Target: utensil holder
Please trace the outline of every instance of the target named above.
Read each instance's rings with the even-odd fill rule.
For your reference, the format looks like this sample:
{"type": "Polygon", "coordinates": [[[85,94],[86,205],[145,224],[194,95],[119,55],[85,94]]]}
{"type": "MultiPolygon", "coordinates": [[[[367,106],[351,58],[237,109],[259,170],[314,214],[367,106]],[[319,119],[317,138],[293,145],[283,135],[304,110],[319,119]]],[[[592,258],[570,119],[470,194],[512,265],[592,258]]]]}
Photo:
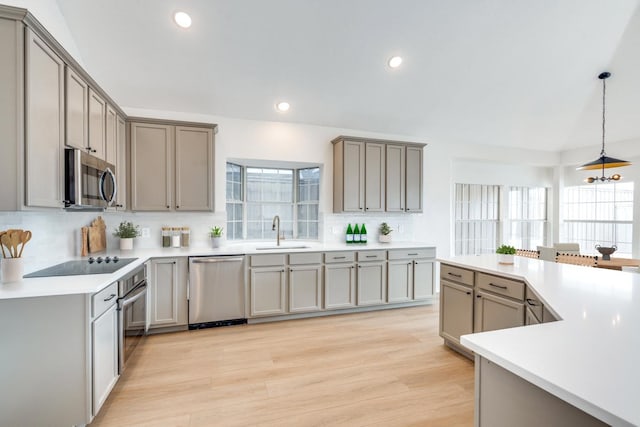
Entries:
{"type": "Polygon", "coordinates": [[[9,283],[14,282],[21,281],[23,277],[23,258],[3,258],[0,262],[0,268],[2,283],[9,283]]]}

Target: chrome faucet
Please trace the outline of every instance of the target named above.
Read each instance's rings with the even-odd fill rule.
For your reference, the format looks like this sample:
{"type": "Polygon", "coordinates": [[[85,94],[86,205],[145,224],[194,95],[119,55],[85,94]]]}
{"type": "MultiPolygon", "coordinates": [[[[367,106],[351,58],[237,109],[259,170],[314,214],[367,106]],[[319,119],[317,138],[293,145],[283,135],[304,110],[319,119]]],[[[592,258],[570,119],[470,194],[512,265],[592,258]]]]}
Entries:
{"type": "Polygon", "coordinates": [[[277,246],[280,246],[280,219],[279,215],[275,215],[273,219],[272,227],[272,231],[276,231],[277,246]]]}

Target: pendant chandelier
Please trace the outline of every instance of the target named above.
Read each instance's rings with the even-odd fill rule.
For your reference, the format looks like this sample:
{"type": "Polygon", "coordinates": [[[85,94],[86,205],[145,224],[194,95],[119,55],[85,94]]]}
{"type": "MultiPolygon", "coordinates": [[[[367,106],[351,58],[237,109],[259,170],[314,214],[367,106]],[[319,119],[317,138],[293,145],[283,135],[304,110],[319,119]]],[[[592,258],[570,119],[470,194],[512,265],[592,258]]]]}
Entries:
{"type": "Polygon", "coordinates": [[[604,72],[597,77],[603,82],[602,99],[602,147],[599,158],[591,162],[585,164],[577,168],[577,170],[601,170],[602,172],[601,176],[589,177],[585,179],[585,182],[590,183],[598,181],[604,182],[611,181],[617,181],[621,179],[621,175],[615,174],[609,177],[605,176],[605,172],[604,169],[626,166],[630,165],[631,163],[627,161],[609,157],[606,156],[605,149],[605,107],[606,85],[606,79],[610,77],[612,73],[604,72]]]}

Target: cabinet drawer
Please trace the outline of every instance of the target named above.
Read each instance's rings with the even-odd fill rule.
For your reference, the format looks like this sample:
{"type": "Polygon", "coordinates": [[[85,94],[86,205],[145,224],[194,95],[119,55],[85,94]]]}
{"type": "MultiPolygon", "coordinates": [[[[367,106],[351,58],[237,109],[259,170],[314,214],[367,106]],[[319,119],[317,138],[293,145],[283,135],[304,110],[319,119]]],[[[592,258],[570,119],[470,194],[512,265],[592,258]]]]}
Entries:
{"type": "Polygon", "coordinates": [[[117,289],[117,282],[114,282],[101,291],[97,293],[92,296],[92,315],[95,319],[98,317],[114,304],[116,303],[118,290],[117,289]]]}
{"type": "Polygon", "coordinates": [[[474,286],[474,273],[473,271],[445,264],[441,264],[440,268],[441,274],[441,278],[460,283],[470,286],[474,286]]]}
{"type": "Polygon", "coordinates": [[[289,265],[315,264],[322,264],[322,253],[296,253],[289,255],[289,265]]]}
{"type": "Polygon", "coordinates": [[[285,260],[286,256],[285,254],[271,254],[269,255],[254,255],[250,257],[250,263],[251,267],[266,266],[281,266],[286,264],[285,260]]]}
{"type": "Polygon", "coordinates": [[[358,251],[358,255],[357,258],[359,262],[374,261],[381,261],[386,260],[386,251],[381,250],[379,251],[358,251]]]}
{"type": "Polygon", "coordinates": [[[329,264],[332,263],[347,263],[355,261],[355,252],[331,252],[325,254],[325,263],[329,264]]]}
{"type": "Polygon", "coordinates": [[[388,253],[388,260],[409,259],[430,258],[434,258],[436,254],[435,248],[422,248],[420,249],[406,249],[390,250],[388,253]]]}
{"type": "Polygon", "coordinates": [[[534,314],[538,321],[542,321],[543,317],[543,304],[536,294],[528,287],[526,287],[525,296],[525,303],[528,308],[534,314]]]}
{"type": "Polygon", "coordinates": [[[524,283],[501,277],[481,273],[477,273],[476,278],[476,283],[477,287],[488,291],[520,300],[524,300],[525,287],[524,283]]]}

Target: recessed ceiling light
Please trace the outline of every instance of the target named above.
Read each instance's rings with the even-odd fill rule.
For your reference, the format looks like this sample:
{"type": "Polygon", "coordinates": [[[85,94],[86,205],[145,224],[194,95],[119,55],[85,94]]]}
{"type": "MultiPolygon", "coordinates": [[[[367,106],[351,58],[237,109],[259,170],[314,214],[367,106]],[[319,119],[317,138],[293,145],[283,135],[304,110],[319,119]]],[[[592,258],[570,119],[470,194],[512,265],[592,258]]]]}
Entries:
{"type": "Polygon", "coordinates": [[[192,19],[191,18],[187,13],[183,12],[176,12],[174,15],[174,20],[178,26],[182,27],[183,28],[188,28],[190,27],[192,23],[192,19]]]}
{"type": "Polygon", "coordinates": [[[290,109],[290,105],[288,102],[282,101],[283,102],[278,102],[275,106],[277,111],[281,112],[285,112],[289,110],[290,109]]]}
{"type": "Polygon", "coordinates": [[[399,67],[402,63],[403,60],[402,57],[398,56],[394,56],[389,59],[388,64],[391,68],[395,68],[399,67]]]}

